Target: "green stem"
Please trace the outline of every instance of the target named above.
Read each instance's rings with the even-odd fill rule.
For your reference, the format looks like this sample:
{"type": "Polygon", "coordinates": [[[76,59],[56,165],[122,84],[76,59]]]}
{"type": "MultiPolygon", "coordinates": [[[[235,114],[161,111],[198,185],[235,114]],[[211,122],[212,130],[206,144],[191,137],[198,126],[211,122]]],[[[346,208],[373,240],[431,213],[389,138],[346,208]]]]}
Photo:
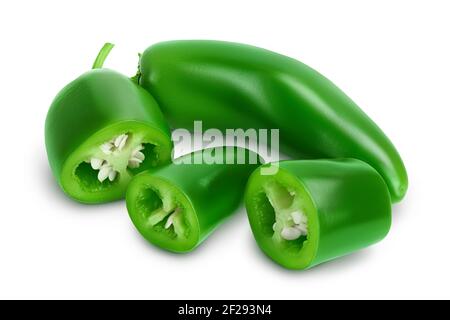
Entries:
{"type": "Polygon", "coordinates": [[[114,46],[114,44],[109,43],[105,43],[104,45],[98,54],[94,62],[92,69],[99,69],[103,67],[104,62],[112,49],[114,46]]]}

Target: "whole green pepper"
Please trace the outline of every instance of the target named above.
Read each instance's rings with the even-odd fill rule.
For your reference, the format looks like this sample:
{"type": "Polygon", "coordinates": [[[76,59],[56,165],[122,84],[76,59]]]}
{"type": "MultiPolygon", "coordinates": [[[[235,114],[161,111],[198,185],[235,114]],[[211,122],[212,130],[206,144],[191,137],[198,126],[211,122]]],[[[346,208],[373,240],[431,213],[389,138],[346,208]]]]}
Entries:
{"type": "Polygon", "coordinates": [[[248,216],[252,231],[259,246],[274,261],[287,268],[294,269],[306,269],[321,263],[347,254],[370,245],[383,239],[389,231],[391,222],[391,204],[389,192],[385,183],[375,169],[360,160],[353,159],[325,160],[292,160],[279,162],[279,169],[276,175],[264,175],[260,173],[264,166],[257,169],[250,177],[246,188],[245,201],[248,216]]]}
{"type": "Polygon", "coordinates": [[[228,147],[219,147],[206,149],[189,154],[175,160],[175,163],[143,172],[135,176],[129,185],[126,197],[126,203],[130,218],[141,235],[150,242],[164,249],[175,252],[187,252],[192,250],[200,244],[213,230],[236,210],[243,197],[246,181],[254,169],[258,167],[258,155],[244,148],[228,147]],[[222,158],[222,154],[226,161],[217,161],[197,162],[198,158],[222,158]]]}
{"type": "Polygon", "coordinates": [[[408,181],[406,170],[402,161],[394,146],[374,122],[347,96],[330,81],[314,70],[299,61],[262,49],[246,45],[216,41],[173,41],[156,44],[150,47],[141,55],[139,70],[137,76],[141,85],[152,93],[171,124],[176,127],[192,128],[194,120],[202,120],[204,128],[218,128],[223,130],[229,128],[280,128],[280,141],[283,152],[296,157],[313,158],[334,158],[347,157],[360,159],[370,164],[380,173],[388,185],[393,203],[400,201],[407,191],[408,181]]]}
{"type": "Polygon", "coordinates": [[[73,198],[81,202],[90,203],[99,203],[124,198],[126,188],[133,175],[148,168],[167,163],[171,157],[172,144],[168,127],[156,102],[149,93],[128,78],[114,71],[101,68],[104,60],[112,48],[112,44],[106,44],[101,50],[91,71],[84,74],[66,86],[55,98],[48,112],[45,125],[45,139],[48,158],[53,174],[64,191],[73,198]]]}

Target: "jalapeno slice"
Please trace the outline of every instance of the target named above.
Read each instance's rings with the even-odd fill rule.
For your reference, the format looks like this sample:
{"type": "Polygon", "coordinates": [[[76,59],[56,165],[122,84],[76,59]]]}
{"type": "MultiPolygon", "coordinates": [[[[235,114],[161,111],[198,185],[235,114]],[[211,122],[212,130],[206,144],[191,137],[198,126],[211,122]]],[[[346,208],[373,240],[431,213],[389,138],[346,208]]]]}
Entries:
{"type": "Polygon", "coordinates": [[[274,175],[263,175],[259,167],[249,179],[246,190],[245,200],[248,217],[255,239],[262,250],[275,262],[289,269],[306,269],[327,261],[366,247],[383,239],[389,231],[391,220],[391,202],[388,189],[382,177],[369,165],[361,161],[353,159],[341,159],[337,160],[292,160],[279,162],[279,171],[274,175]]]}
{"type": "Polygon", "coordinates": [[[247,179],[253,170],[258,166],[258,162],[253,163],[236,161],[224,163],[195,163],[183,161],[187,158],[198,158],[198,155],[221,150],[228,154],[233,153],[232,157],[236,159],[239,151],[244,151],[246,159],[250,159],[249,155],[255,153],[241,148],[227,147],[221,147],[198,151],[180,158],[174,163],[158,168],[145,171],[135,176],[129,185],[126,197],[127,208],[132,222],[145,239],[157,246],[173,252],[187,252],[196,248],[217,227],[227,218],[235,212],[242,199],[247,179]]]}

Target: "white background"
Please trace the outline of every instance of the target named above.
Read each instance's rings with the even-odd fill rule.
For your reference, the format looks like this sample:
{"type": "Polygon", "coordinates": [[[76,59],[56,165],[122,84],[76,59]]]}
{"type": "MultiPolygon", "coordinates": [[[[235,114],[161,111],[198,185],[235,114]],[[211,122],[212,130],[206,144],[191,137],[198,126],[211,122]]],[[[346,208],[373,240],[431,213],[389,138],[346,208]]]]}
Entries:
{"type": "Polygon", "coordinates": [[[450,298],[450,234],[449,136],[450,84],[450,6],[448,1],[276,1],[269,4],[263,1],[158,1],[41,1],[0,1],[0,128],[1,132],[0,235],[0,298],[158,298],[162,299],[233,298],[301,299],[324,298],[450,298]],[[358,103],[381,127],[393,141],[402,155],[409,172],[410,188],[405,201],[393,208],[393,227],[387,238],[373,247],[304,272],[286,271],[271,262],[256,248],[243,210],[215,233],[195,252],[185,255],[170,254],[157,249],[143,241],[130,222],[123,201],[94,207],[78,204],[64,196],[51,176],[44,147],[44,119],[54,95],[67,83],[89,68],[103,43],[109,40],[117,45],[105,65],[131,76],[135,73],[138,53],[153,43],[172,39],[215,39],[242,42],[264,47],[296,58],[312,66],[331,79],[358,103]]]}

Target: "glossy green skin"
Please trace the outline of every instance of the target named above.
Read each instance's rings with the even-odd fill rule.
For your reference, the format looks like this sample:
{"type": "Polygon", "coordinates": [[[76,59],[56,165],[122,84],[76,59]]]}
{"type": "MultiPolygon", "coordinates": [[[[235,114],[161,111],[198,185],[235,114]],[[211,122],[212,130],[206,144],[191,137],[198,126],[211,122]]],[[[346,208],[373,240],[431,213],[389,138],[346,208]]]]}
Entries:
{"type": "Polygon", "coordinates": [[[118,134],[130,131],[142,137],[144,142],[155,144],[158,164],[163,164],[169,162],[172,148],[169,129],[157,104],[150,94],[128,78],[114,71],[106,69],[96,69],[85,73],[62,89],[53,102],[48,112],[45,125],[45,139],[48,158],[53,174],[64,191],[73,198],[81,202],[90,203],[100,203],[119,199],[124,197],[127,184],[131,178],[132,174],[123,172],[119,182],[97,190],[86,190],[82,188],[74,173],[77,166],[84,161],[91,151],[118,134]]]}
{"type": "MultiPolygon", "coordinates": [[[[126,197],[127,208],[131,219],[139,232],[150,242],[164,249],[175,252],[189,252],[198,246],[217,227],[227,218],[235,212],[242,200],[247,179],[254,170],[259,166],[258,162],[253,163],[237,164],[235,160],[233,164],[175,164],[171,164],[143,172],[135,176],[129,185],[126,197]],[[148,188],[160,193],[162,184],[168,185],[169,194],[178,196],[177,202],[183,207],[183,213],[190,222],[189,239],[175,239],[168,237],[157,237],[145,217],[149,213],[137,206],[141,198],[140,194],[148,188]]],[[[212,148],[195,152],[177,159],[179,162],[182,158],[191,157],[220,148],[212,148]]],[[[224,149],[244,152],[247,159],[249,154],[256,155],[247,149],[228,147],[224,147],[224,149]]]]}
{"type": "Polygon", "coordinates": [[[280,161],[279,166],[279,174],[274,178],[280,183],[303,190],[305,197],[305,202],[311,202],[306,211],[308,218],[308,244],[294,254],[286,252],[276,246],[271,237],[263,231],[271,221],[261,223],[269,212],[261,200],[264,182],[269,178],[260,174],[261,167],[257,169],[249,179],[245,196],[245,201],[248,215],[254,236],[262,250],[276,262],[287,268],[294,269],[306,269],[366,247],[383,239],[388,233],[391,223],[391,204],[389,192],[381,176],[370,165],[355,159],[342,159],[338,160],[298,160],[280,161]],[[301,251],[306,250],[306,254],[301,251]]]}
{"type": "Polygon", "coordinates": [[[282,151],[296,157],[311,158],[334,158],[347,157],[360,159],[370,164],[383,176],[389,188],[393,202],[401,201],[407,191],[408,181],[406,170],[400,156],[391,142],[374,122],[347,96],[328,79],[299,61],[262,49],[242,44],[214,41],[170,41],[156,44],[148,48],[141,56],[139,73],[141,85],[152,93],[171,124],[176,127],[192,128],[194,120],[202,120],[204,129],[211,128],[279,128],[282,151]]]}

